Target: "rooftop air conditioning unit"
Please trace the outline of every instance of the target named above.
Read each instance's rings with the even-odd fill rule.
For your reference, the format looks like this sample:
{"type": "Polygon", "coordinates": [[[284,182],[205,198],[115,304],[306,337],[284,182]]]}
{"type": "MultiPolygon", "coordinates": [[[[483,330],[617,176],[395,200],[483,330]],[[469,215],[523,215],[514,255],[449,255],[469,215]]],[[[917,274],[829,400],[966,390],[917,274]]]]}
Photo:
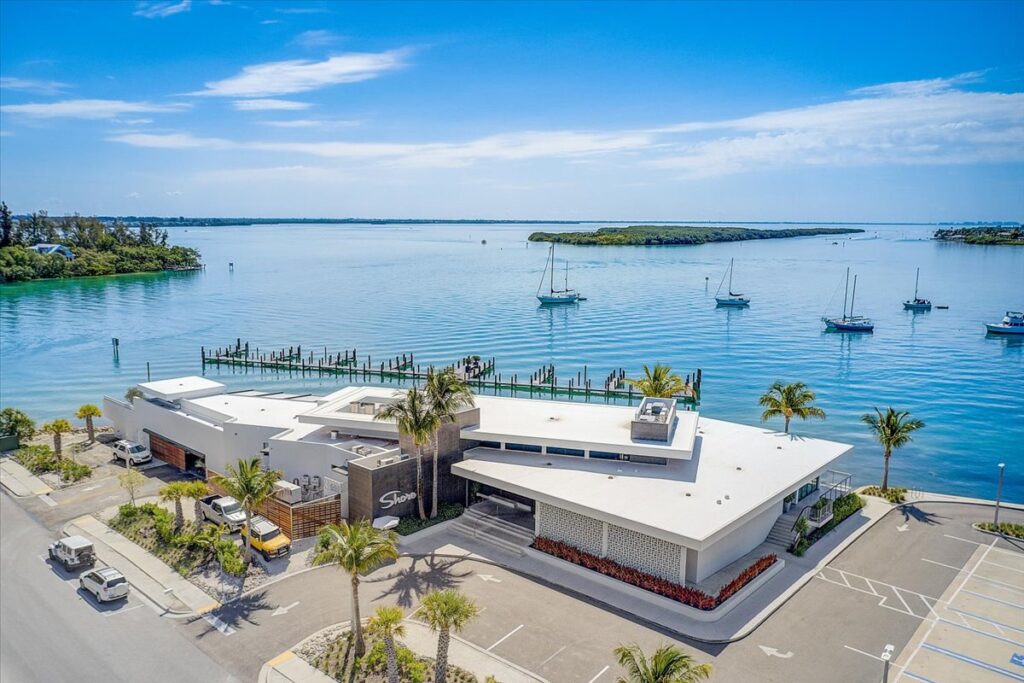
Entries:
{"type": "Polygon", "coordinates": [[[338,430],[331,430],[330,435],[330,439],[333,440],[337,440],[339,436],[339,434],[338,430]]]}
{"type": "Polygon", "coordinates": [[[284,480],[280,480],[274,483],[274,493],[275,497],[284,502],[291,504],[302,503],[302,488],[296,484],[284,480]]]}
{"type": "Polygon", "coordinates": [[[384,458],[380,460],[378,466],[384,466],[392,464],[397,460],[393,456],[388,458],[384,458]]]}

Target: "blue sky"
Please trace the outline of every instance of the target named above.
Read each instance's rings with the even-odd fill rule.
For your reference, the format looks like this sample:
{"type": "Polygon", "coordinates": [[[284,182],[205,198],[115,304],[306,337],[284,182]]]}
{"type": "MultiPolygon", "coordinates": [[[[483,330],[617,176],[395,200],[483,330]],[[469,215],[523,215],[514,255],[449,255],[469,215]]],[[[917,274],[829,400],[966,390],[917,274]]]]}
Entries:
{"type": "Polygon", "coordinates": [[[563,3],[371,3],[170,0],[165,2],[5,2],[0,5],[0,195],[16,211],[154,215],[551,218],[566,219],[893,221],[1024,220],[1024,60],[1018,47],[1024,28],[1024,3],[563,3]]]}

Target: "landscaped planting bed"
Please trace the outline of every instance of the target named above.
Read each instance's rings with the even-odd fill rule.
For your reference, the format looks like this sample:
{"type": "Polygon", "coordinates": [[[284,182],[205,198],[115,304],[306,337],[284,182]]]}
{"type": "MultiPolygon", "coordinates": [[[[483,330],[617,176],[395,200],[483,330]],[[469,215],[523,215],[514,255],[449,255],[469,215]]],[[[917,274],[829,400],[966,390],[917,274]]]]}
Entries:
{"type": "Polygon", "coordinates": [[[1024,539],[1024,525],[1004,522],[999,522],[998,529],[992,522],[984,522],[974,524],[980,530],[1012,537],[1020,539],[1024,539]]]}
{"type": "MultiPolygon", "coordinates": [[[[367,648],[366,655],[357,661],[353,661],[353,634],[349,630],[325,643],[321,642],[299,648],[298,653],[308,663],[335,680],[347,683],[383,683],[387,680],[386,675],[387,658],[383,640],[369,634],[365,634],[367,648]]],[[[396,646],[400,680],[404,683],[434,683],[434,659],[419,656],[397,641],[396,646]]],[[[449,663],[446,679],[453,683],[478,683],[478,677],[449,663]]]]}
{"type": "Polygon", "coordinates": [[[438,515],[431,519],[421,520],[418,516],[414,515],[406,516],[401,518],[395,530],[399,535],[407,536],[440,523],[459,517],[463,514],[464,509],[461,504],[453,503],[440,503],[438,507],[438,515]]]}
{"type": "Polygon", "coordinates": [[[879,486],[871,486],[862,490],[862,494],[882,498],[894,504],[899,504],[905,502],[905,497],[907,492],[907,488],[889,487],[885,492],[879,486]]]}
{"type": "Polygon", "coordinates": [[[611,560],[593,555],[565,543],[537,536],[532,547],[540,551],[662,596],[701,610],[708,611],[713,610],[774,564],[778,558],[773,554],[763,556],[748,567],[735,579],[722,587],[717,595],[711,595],[701,590],[685,586],[617,563],[611,560]]]}
{"type": "Polygon", "coordinates": [[[50,446],[44,445],[29,445],[19,448],[13,455],[14,460],[35,475],[39,475],[52,472],[57,473],[62,484],[71,484],[92,475],[92,468],[88,465],[76,462],[67,458],[58,459],[50,446]]]}

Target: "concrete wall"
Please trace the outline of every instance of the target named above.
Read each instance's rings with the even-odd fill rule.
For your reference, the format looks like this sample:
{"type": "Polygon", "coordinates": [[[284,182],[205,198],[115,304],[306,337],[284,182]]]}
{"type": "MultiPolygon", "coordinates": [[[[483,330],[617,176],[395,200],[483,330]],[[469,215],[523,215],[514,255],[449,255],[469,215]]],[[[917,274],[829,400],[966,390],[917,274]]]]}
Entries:
{"type": "MultiPolygon", "coordinates": [[[[416,493],[416,457],[411,457],[392,464],[379,467],[370,468],[360,465],[357,460],[349,464],[349,503],[348,516],[352,521],[360,518],[373,519],[385,515],[398,517],[418,514],[417,499],[413,496],[402,502],[386,507],[387,503],[380,498],[394,491],[403,496],[416,493]]],[[[425,505],[429,510],[429,489],[424,487],[425,505]]]]}
{"type": "Polygon", "coordinates": [[[699,582],[752,550],[763,542],[782,513],[782,504],[781,500],[741,526],[734,529],[726,536],[696,553],[696,563],[687,562],[687,572],[686,581],[695,583],[699,582]],[[690,575],[691,567],[695,574],[690,575]]]}
{"type": "Polygon", "coordinates": [[[116,398],[104,396],[102,410],[104,417],[111,422],[116,433],[121,434],[125,438],[137,441],[138,428],[136,423],[135,414],[131,404],[116,398]]]}
{"type": "Polygon", "coordinates": [[[142,399],[134,399],[133,404],[133,412],[135,416],[136,433],[134,437],[126,434],[128,438],[148,445],[148,435],[143,429],[148,430],[206,456],[208,468],[217,471],[223,471],[223,465],[217,466],[213,463],[221,464],[226,462],[224,432],[217,426],[148,402],[142,399]]]}
{"type": "Polygon", "coordinates": [[[336,478],[340,476],[331,468],[345,464],[349,455],[327,444],[313,443],[304,443],[282,439],[269,439],[270,458],[268,466],[282,471],[288,481],[304,475],[336,478]]]}

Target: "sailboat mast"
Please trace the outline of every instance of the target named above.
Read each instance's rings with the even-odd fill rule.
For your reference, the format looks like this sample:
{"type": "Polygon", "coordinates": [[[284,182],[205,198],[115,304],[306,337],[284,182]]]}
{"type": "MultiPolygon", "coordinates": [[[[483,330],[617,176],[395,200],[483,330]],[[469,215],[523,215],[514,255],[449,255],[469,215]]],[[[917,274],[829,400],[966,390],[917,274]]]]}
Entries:
{"type": "Polygon", "coordinates": [[[549,293],[553,293],[553,281],[554,259],[554,243],[552,243],[550,251],[550,276],[549,293]]]}
{"type": "Polygon", "coordinates": [[[853,289],[850,304],[850,318],[853,318],[853,313],[855,297],[856,289],[857,277],[855,274],[854,278],[853,289]]]}
{"type": "Polygon", "coordinates": [[[732,258],[730,259],[729,276],[729,295],[732,296],[732,285],[733,267],[734,259],[732,258]]]}
{"type": "Polygon", "coordinates": [[[918,290],[919,280],[920,268],[918,267],[916,272],[915,283],[914,300],[916,301],[918,298],[918,290]]]}
{"type": "Polygon", "coordinates": [[[565,291],[568,291],[568,275],[569,265],[568,260],[566,260],[565,277],[565,291]]]}
{"type": "Polygon", "coordinates": [[[846,282],[844,290],[844,298],[843,317],[846,317],[847,304],[848,300],[849,286],[849,266],[846,270],[846,282]]]}

